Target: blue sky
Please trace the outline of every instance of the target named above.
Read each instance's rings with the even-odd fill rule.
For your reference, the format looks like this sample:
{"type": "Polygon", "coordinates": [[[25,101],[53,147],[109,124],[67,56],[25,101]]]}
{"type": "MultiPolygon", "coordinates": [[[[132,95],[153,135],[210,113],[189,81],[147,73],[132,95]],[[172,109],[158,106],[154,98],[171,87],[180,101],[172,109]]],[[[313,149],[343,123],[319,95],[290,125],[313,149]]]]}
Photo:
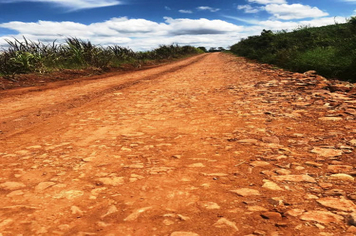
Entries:
{"type": "Polygon", "coordinates": [[[25,37],[37,41],[50,42],[54,40],[61,42],[67,37],[75,37],[105,46],[115,44],[131,48],[135,50],[149,50],[163,44],[177,43],[183,45],[187,45],[211,47],[227,47],[237,42],[242,38],[258,34],[264,29],[277,30],[292,30],[302,26],[319,26],[345,22],[345,19],[356,14],[356,0],[232,0],[191,0],[187,1],[167,0],[0,0],[0,46],[6,45],[5,39],[25,37]]]}

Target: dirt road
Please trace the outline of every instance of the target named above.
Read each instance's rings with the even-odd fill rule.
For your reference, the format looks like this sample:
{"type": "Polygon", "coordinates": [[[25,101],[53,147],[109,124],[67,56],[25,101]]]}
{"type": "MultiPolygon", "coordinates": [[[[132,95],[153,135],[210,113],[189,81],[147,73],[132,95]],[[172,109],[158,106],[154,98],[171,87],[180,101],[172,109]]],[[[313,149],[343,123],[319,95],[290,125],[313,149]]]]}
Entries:
{"type": "Polygon", "coordinates": [[[97,80],[83,80],[65,86],[0,92],[0,198],[0,235],[140,235],[200,236],[233,235],[356,235],[356,186],[354,180],[356,173],[356,119],[356,100],[350,92],[333,92],[323,89],[326,82],[320,76],[296,74],[272,69],[225,54],[217,53],[201,55],[160,67],[97,80]]]}

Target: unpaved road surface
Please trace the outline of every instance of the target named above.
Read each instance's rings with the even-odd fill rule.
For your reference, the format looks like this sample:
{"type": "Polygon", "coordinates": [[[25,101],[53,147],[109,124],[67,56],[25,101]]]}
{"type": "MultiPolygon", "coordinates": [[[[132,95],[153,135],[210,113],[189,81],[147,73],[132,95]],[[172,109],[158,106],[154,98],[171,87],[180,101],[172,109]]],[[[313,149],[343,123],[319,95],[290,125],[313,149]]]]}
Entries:
{"type": "Polygon", "coordinates": [[[194,236],[239,235],[356,235],[356,185],[354,181],[356,162],[355,150],[356,144],[356,103],[354,94],[341,91],[331,92],[324,89],[327,83],[321,76],[297,74],[276,70],[225,54],[216,53],[201,55],[160,67],[97,80],[83,80],[64,86],[41,87],[37,89],[7,91],[0,93],[0,235],[140,235],[194,236]]]}

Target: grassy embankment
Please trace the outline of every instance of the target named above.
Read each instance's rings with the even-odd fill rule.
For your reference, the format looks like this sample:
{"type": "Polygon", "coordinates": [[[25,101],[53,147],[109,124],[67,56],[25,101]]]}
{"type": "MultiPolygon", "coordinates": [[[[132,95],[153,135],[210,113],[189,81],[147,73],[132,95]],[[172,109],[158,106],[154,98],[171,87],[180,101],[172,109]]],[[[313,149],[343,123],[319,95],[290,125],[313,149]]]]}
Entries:
{"type": "Polygon", "coordinates": [[[130,64],[139,67],[149,61],[157,61],[174,59],[196,54],[203,52],[201,50],[191,46],[165,45],[151,51],[143,52],[135,52],[131,49],[118,46],[113,46],[103,47],[95,45],[88,41],[84,41],[76,38],[68,38],[65,44],[56,44],[55,42],[47,45],[41,42],[34,42],[24,38],[23,42],[15,38],[13,41],[8,41],[9,47],[0,52],[0,75],[9,79],[14,79],[16,74],[37,73],[45,73],[67,69],[80,69],[97,68],[102,69],[115,68],[119,68],[123,65],[130,64]]]}
{"type": "Polygon", "coordinates": [[[328,26],[311,28],[305,27],[289,32],[284,31],[274,33],[270,31],[263,30],[260,36],[252,36],[242,40],[231,47],[231,51],[235,54],[264,63],[273,64],[279,67],[290,70],[300,72],[304,72],[310,70],[316,70],[318,74],[328,78],[335,78],[352,82],[356,82],[356,17],[352,17],[346,24],[337,24],[328,26]]]}

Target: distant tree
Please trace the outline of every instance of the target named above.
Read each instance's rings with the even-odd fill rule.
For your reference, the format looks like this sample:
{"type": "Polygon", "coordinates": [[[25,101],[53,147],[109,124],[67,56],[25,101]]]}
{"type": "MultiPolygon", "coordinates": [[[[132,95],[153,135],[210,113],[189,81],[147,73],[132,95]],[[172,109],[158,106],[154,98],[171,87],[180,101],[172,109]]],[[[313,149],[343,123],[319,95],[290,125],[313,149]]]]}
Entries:
{"type": "Polygon", "coordinates": [[[356,16],[352,16],[351,18],[347,20],[347,23],[354,25],[356,25],[356,16]]]}
{"type": "Polygon", "coordinates": [[[356,16],[351,17],[350,20],[349,18],[347,22],[351,27],[351,29],[355,30],[356,28],[356,16]]]}
{"type": "Polygon", "coordinates": [[[209,50],[209,52],[218,52],[225,51],[225,48],[221,47],[215,48],[217,47],[211,47],[209,50]]]}
{"type": "Polygon", "coordinates": [[[201,46],[202,47],[199,47],[197,48],[205,52],[208,52],[206,48],[201,46]]]}

